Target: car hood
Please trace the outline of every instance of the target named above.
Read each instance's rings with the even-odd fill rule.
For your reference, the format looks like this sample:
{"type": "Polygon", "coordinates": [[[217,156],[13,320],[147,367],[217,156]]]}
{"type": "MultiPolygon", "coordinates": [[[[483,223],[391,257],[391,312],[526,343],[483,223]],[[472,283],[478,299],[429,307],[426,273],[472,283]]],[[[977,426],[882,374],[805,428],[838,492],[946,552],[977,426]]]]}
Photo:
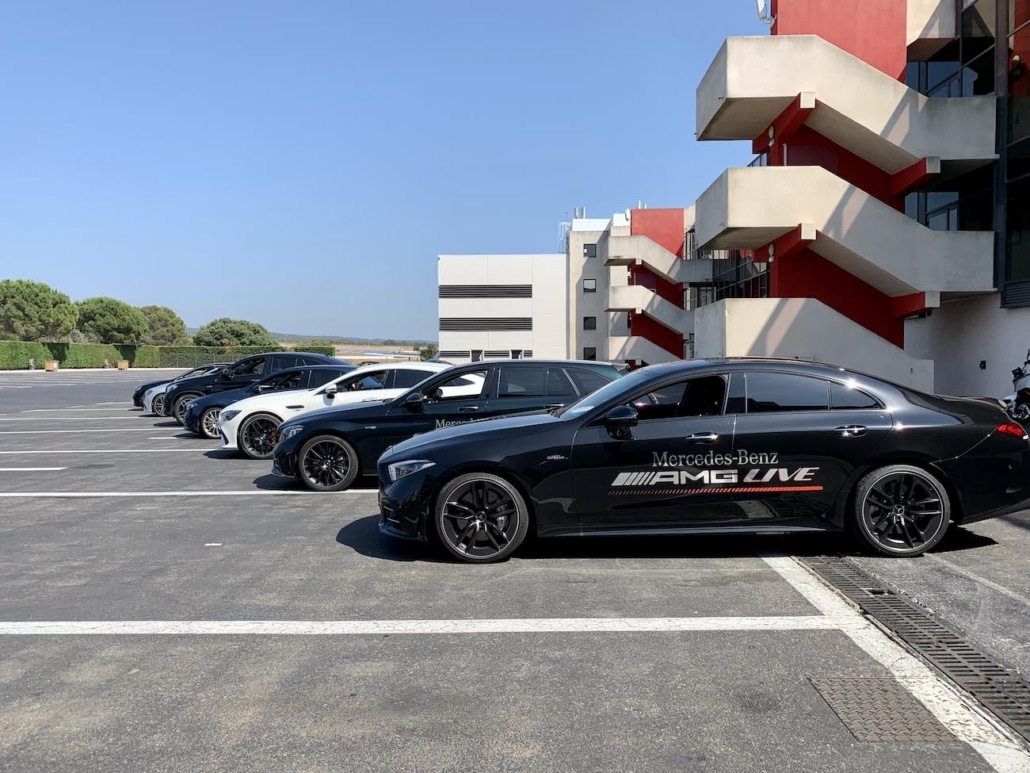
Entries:
{"type": "Polygon", "coordinates": [[[459,425],[438,429],[406,440],[390,448],[384,456],[408,455],[414,451],[424,452],[433,447],[448,444],[483,440],[485,435],[497,434],[522,437],[551,429],[562,419],[546,411],[540,411],[504,418],[490,418],[459,425]]]}
{"type": "Polygon", "coordinates": [[[213,405],[220,406],[226,406],[248,396],[245,389],[237,389],[218,392],[198,398],[194,401],[199,409],[205,409],[213,405]]]}

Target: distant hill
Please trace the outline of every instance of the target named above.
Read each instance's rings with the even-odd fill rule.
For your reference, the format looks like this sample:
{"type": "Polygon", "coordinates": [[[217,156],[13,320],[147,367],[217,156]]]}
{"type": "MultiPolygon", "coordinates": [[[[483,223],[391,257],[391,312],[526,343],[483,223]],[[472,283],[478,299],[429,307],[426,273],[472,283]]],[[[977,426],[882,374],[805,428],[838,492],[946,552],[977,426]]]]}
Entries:
{"type": "MultiPolygon", "coordinates": [[[[286,343],[293,342],[303,342],[317,340],[339,345],[385,346],[420,345],[436,345],[437,341],[410,339],[359,338],[324,335],[308,335],[281,333],[269,331],[269,335],[277,341],[286,343]]],[[[198,329],[187,327],[188,335],[193,336],[198,329]]]]}

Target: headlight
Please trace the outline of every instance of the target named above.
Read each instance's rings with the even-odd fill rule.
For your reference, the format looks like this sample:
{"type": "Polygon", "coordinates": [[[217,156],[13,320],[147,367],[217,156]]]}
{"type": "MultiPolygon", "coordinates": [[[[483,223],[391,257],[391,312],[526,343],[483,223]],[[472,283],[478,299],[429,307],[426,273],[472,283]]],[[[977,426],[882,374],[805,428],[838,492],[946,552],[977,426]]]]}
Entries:
{"type": "Polygon", "coordinates": [[[434,466],[434,462],[426,460],[409,460],[396,463],[393,463],[388,466],[388,474],[391,481],[396,481],[402,478],[428,468],[434,466]]]}
{"type": "Polygon", "coordinates": [[[232,420],[240,414],[241,410],[230,410],[226,411],[222,411],[220,414],[220,419],[227,422],[232,420]]]}
{"type": "Polygon", "coordinates": [[[300,433],[303,429],[303,425],[291,425],[280,432],[280,440],[287,440],[300,433]]]}

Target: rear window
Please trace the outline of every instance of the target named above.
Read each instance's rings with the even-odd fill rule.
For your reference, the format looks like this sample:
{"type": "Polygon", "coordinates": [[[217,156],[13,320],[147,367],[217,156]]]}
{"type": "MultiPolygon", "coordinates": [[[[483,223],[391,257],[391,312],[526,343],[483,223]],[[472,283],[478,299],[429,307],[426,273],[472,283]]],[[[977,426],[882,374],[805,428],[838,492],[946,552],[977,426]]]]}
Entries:
{"type": "Polygon", "coordinates": [[[417,369],[398,369],[394,371],[394,388],[409,388],[414,386],[432,375],[433,371],[417,369]]]}
{"type": "Polygon", "coordinates": [[[766,372],[748,372],[746,378],[747,413],[822,411],[828,409],[828,382],[821,379],[784,373],[766,372]]]}
{"type": "Polygon", "coordinates": [[[547,385],[547,395],[557,397],[576,396],[576,390],[569,377],[562,368],[554,367],[548,368],[547,385]]]}
{"type": "Polygon", "coordinates": [[[862,391],[836,382],[830,382],[830,392],[831,408],[835,410],[852,410],[877,409],[882,407],[877,399],[862,391]]]}
{"type": "Polygon", "coordinates": [[[547,385],[547,369],[543,367],[501,367],[498,388],[498,397],[503,398],[524,398],[545,396],[547,385]]]}
{"type": "Polygon", "coordinates": [[[581,395],[589,395],[612,381],[593,370],[576,368],[568,368],[567,372],[581,395]]]}

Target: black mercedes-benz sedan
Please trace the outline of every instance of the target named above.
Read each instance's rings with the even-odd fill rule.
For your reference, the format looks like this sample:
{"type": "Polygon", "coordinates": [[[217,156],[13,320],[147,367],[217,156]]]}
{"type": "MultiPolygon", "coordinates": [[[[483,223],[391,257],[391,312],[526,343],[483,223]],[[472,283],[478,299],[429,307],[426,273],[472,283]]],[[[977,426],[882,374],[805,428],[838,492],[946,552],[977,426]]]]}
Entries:
{"type": "Polygon", "coordinates": [[[557,410],[621,377],[612,364],[591,361],[543,360],[492,360],[451,367],[427,379],[395,399],[362,403],[307,412],[278,426],[278,442],[273,451],[275,474],[298,479],[315,491],[337,491],[349,488],[361,474],[375,475],[378,456],[390,446],[417,435],[442,428],[527,412],[557,410]]]}
{"type": "Polygon", "coordinates": [[[183,425],[186,430],[208,439],[219,439],[219,416],[222,409],[237,401],[260,394],[282,391],[312,389],[319,387],[353,370],[357,366],[342,363],[335,365],[316,365],[291,368],[277,372],[243,388],[219,392],[194,399],[186,403],[183,414],[183,425]]]}
{"type": "Polygon", "coordinates": [[[170,416],[182,425],[186,403],[198,397],[218,392],[240,389],[258,381],[268,375],[288,368],[313,365],[331,365],[350,364],[330,356],[306,352],[268,352],[244,358],[217,372],[185,379],[169,386],[164,395],[163,415],[170,416]]]}
{"type": "Polygon", "coordinates": [[[743,360],[679,362],[642,368],[559,411],[443,430],[397,444],[378,460],[382,533],[417,540],[434,533],[453,556],[469,562],[492,562],[511,555],[531,531],[539,536],[794,532],[846,530],[868,548],[890,556],[915,556],[937,545],[951,524],[967,524],[1030,506],[1030,441],[1023,426],[1012,422],[998,400],[934,396],[832,366],[791,361],[743,360]]]}
{"type": "Polygon", "coordinates": [[[146,392],[155,387],[193,377],[207,374],[221,369],[232,363],[210,363],[190,369],[171,379],[163,379],[145,383],[137,387],[134,391],[132,397],[133,405],[138,408],[143,407],[143,398],[146,392]]]}

